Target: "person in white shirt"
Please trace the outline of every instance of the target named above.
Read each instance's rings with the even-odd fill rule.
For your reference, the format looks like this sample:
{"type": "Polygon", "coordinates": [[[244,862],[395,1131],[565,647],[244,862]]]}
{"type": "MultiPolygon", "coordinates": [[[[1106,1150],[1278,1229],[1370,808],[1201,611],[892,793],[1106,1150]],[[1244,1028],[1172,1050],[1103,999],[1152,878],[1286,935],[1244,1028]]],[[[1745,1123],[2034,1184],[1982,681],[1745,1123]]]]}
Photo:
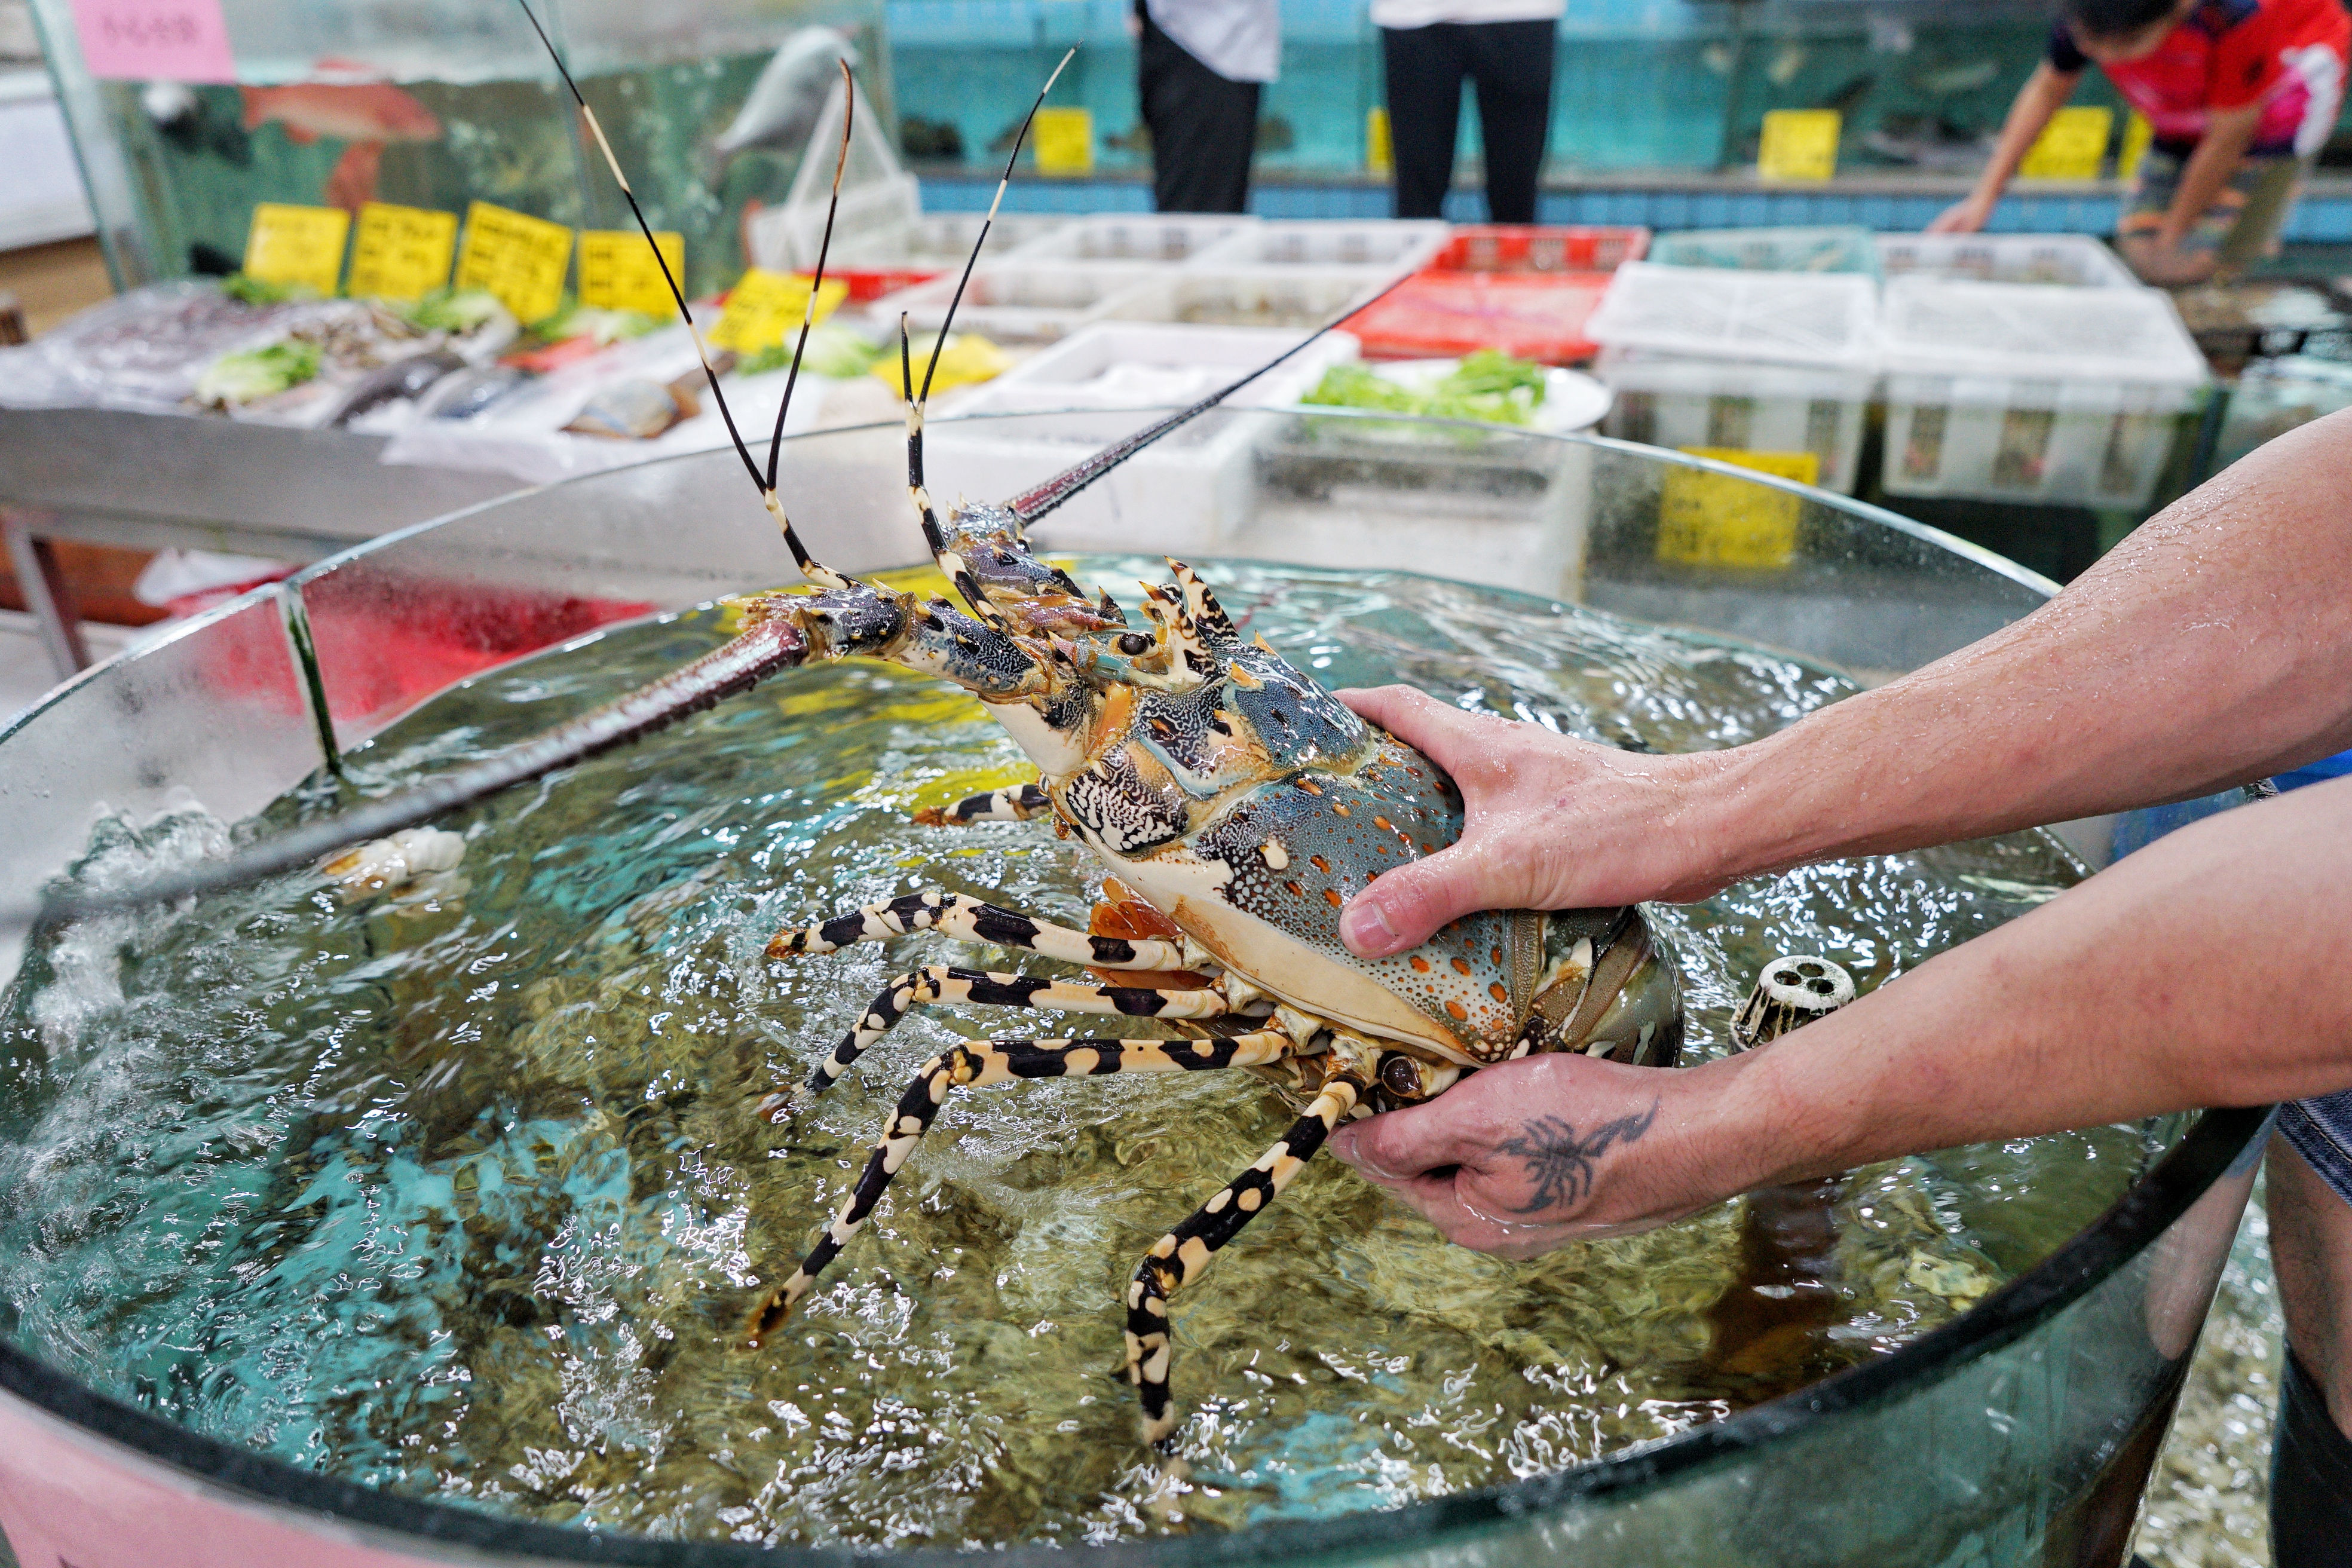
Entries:
{"type": "Polygon", "coordinates": [[[1280,27],[1277,0],[1135,0],[1139,34],[1139,86],[1142,120],[1151,138],[1155,205],[1160,212],[1243,212],[1246,205],[1262,87],[1279,74],[1280,27]]]}
{"type": "Polygon", "coordinates": [[[1565,0],[1370,0],[1370,17],[1382,32],[1393,157],[1396,216],[1438,218],[1453,177],[1463,80],[1467,77],[1476,88],[1489,221],[1523,224],[1534,222],[1537,187],[1549,126],[1557,26],[1565,0]]]}

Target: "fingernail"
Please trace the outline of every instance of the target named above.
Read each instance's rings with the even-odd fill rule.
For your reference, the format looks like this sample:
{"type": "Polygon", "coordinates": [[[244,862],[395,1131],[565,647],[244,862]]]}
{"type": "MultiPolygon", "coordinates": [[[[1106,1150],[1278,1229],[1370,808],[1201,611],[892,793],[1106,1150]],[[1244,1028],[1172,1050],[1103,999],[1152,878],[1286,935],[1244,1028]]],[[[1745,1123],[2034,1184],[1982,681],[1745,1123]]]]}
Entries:
{"type": "Polygon", "coordinates": [[[1340,935],[1345,945],[1360,957],[1373,958],[1385,956],[1402,944],[1378,900],[1360,896],[1343,910],[1340,921],[1340,935]]]}
{"type": "Polygon", "coordinates": [[[1333,1132],[1327,1141],[1325,1148],[1333,1157],[1352,1167],[1358,1163],[1354,1154],[1354,1146],[1357,1135],[1352,1126],[1344,1126],[1333,1132]]]}

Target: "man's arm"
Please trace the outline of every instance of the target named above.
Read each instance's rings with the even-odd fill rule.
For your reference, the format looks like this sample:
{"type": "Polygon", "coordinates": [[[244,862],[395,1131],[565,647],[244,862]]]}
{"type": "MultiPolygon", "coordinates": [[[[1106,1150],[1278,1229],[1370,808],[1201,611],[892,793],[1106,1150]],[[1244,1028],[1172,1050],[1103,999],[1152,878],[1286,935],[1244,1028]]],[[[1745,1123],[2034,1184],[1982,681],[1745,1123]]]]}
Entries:
{"type": "Polygon", "coordinates": [[[1628,1068],[1579,1056],[1538,1056],[1482,1070],[1431,1103],[1353,1123],[1332,1136],[1332,1152],[1422,1211],[1453,1241],[1511,1256],[1533,1256],[1571,1239],[1647,1228],[1767,1183],[1805,1179],[1914,1152],[2115,1121],[2194,1107],[2256,1104],[2352,1088],[2352,967],[2342,961],[2343,932],[2352,929],[2352,782],[2336,782],[2224,814],[2173,834],[2021,918],[1937,957],[1842,1010],[1753,1052],[1677,1071],[1628,1068]]]}
{"type": "Polygon", "coordinates": [[[2158,229],[2144,239],[2127,235],[2119,242],[2136,270],[2153,283],[2193,281],[2211,269],[2210,255],[2186,255],[2179,248],[2195,224],[2227,186],[2254,138],[2264,106],[2259,101],[2238,108],[2210,111],[2207,129],[2184,168],[2178,188],[2158,229]]]}
{"type": "Polygon", "coordinates": [[[1839,857],[1916,847],[2210,793],[2352,748],[2352,410],[2277,438],[2143,525],[2049,604],[2001,631],[1885,687],[1844,699],[1769,737],[1728,752],[1648,757],[1564,739],[1536,726],[1464,713],[1402,687],[1341,694],[1353,707],[1431,755],[1462,785],[1469,820],[1456,846],[1381,877],[1343,911],[1342,936],[1368,957],[1415,945],[1444,922],[1479,908],[1570,908],[1704,895],[1742,876],[1839,857]]]}
{"type": "Polygon", "coordinates": [[[2062,72],[2045,58],[2022,86],[2013,101],[1990,159],[1969,196],[1939,215],[1927,227],[1927,233],[1973,233],[1984,228],[2009,181],[2013,177],[2037,138],[2070,96],[2080,78],[2080,72],[2062,72]]]}

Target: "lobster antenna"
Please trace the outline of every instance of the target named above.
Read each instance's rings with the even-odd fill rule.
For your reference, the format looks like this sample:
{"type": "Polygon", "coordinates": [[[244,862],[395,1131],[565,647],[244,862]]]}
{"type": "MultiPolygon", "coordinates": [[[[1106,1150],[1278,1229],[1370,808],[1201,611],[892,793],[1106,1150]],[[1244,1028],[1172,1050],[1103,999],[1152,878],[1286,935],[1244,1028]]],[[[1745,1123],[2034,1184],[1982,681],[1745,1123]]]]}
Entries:
{"type": "Polygon", "coordinates": [[[819,254],[805,304],[803,318],[772,436],[764,488],[765,494],[772,497],[776,489],[782,440],[786,416],[797,380],[821,290],[848,151],[851,144],[856,94],[854,79],[847,59],[837,60],[842,73],[844,123],[819,254]]]}
{"type": "Polygon", "coordinates": [[[1004,195],[1028,132],[1047,95],[1077,50],[1075,46],[1066,52],[1042,89],[1018,130],[1005,168],[974,245],[965,265],[930,353],[919,398],[914,400],[918,413],[927,403],[937,364],[953,319],[1004,195]]]}
{"type": "MultiPolygon", "coordinates": [[[[846,581],[816,563],[805,549],[782,510],[770,479],[764,477],[737,426],[683,290],[661,253],[649,225],[594,113],[528,0],[516,0],[588,124],[609,168],[654,256],[667,286],[691,336],[707,381],[735,449],[771,513],[776,518],[803,576],[824,586],[840,586],[846,581]]],[[[828,208],[824,244],[827,247],[838,198],[840,174],[837,167],[832,205],[828,208]]],[[[780,407],[777,430],[780,437],[784,411],[780,407]]],[[[848,118],[845,112],[844,135],[845,154],[848,118]]],[[[793,365],[795,378],[800,357],[796,352],[793,365]]],[[[793,382],[788,378],[787,397],[793,382]]]]}
{"type": "Polygon", "coordinates": [[[1141,449],[1215,406],[1256,378],[1296,356],[1320,338],[1369,308],[1412,279],[1413,273],[1402,274],[1363,300],[1348,304],[1343,312],[1313,331],[1295,345],[1191,405],[1168,416],[1080,461],[1065,471],[1013,498],[1008,506],[1024,528],[1051,511],[1141,449]]]}

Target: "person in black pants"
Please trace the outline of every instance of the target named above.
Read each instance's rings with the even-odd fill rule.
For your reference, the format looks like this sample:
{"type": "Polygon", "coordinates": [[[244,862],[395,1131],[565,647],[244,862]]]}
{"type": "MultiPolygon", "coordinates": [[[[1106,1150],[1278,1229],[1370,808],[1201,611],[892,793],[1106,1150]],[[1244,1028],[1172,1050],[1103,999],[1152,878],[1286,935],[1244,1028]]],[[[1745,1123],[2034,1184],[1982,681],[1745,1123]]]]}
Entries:
{"type": "Polygon", "coordinates": [[[1488,22],[1434,22],[1416,27],[1381,27],[1393,155],[1396,216],[1402,218],[1438,218],[1453,177],[1463,80],[1468,77],[1475,85],[1485,161],[1486,195],[1490,222],[1525,224],[1535,220],[1537,185],[1547,138],[1558,22],[1547,19],[1488,22]]]}
{"type": "MultiPolygon", "coordinates": [[[[1143,0],[1134,0],[1139,32],[1139,84],[1141,117],[1151,139],[1155,205],[1160,212],[1239,213],[1245,211],[1263,81],[1232,79],[1212,68],[1160,27],[1143,0]]],[[[1234,29],[1221,13],[1251,12],[1253,5],[1197,5],[1193,13],[1171,16],[1174,25],[1210,23],[1202,37],[1215,39],[1236,69],[1271,69],[1265,38],[1254,50],[1250,37],[1232,47],[1234,29]]],[[[1277,26],[1269,3],[1260,30],[1269,34],[1277,26]]]]}

